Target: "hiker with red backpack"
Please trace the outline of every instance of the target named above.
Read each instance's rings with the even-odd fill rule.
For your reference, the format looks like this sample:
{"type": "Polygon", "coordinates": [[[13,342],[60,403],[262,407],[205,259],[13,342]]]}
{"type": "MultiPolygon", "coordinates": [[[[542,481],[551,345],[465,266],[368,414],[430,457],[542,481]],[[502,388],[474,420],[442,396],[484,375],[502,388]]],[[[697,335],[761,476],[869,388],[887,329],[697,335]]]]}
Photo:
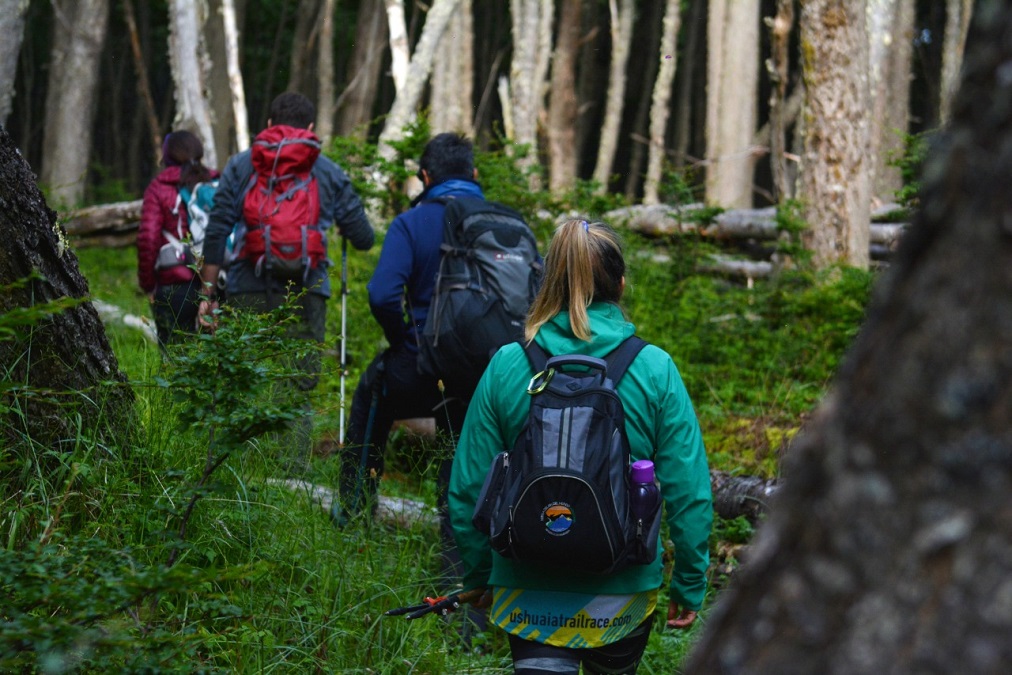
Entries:
{"type": "Polygon", "coordinates": [[[708,465],[700,428],[690,398],[670,355],[636,337],[619,304],[625,288],[625,262],[617,233],[605,224],[572,219],[559,227],[546,253],[544,281],[528,315],[523,341],[501,348],[486,369],[469,407],[454,460],[448,498],[453,529],[465,569],[462,595],[475,598],[479,589],[488,590],[476,604],[490,607],[490,621],[507,633],[516,674],[550,673],[592,673],[635,673],[649,638],[655,612],[667,616],[667,628],[685,628],[693,624],[705,596],[713,510],[708,465]],[[675,555],[666,608],[660,600],[664,569],[658,519],[662,508],[675,555]]]}
{"type": "MultiPolygon", "coordinates": [[[[357,250],[369,250],[376,239],[360,199],[342,168],[321,153],[321,141],[312,131],[315,120],[315,106],[302,94],[286,92],[273,99],[267,128],[258,134],[250,149],[232,156],[222,172],[204,243],[205,262],[202,273],[205,296],[198,309],[201,323],[212,330],[219,301],[216,293],[219,270],[227,263],[226,302],[235,309],[260,313],[270,311],[293,298],[299,320],[292,332],[295,337],[322,344],[325,337],[326,302],[331,295],[326,235],[334,229],[357,250]],[[226,244],[231,236],[234,242],[226,261],[226,244]]],[[[311,448],[312,417],[306,416],[296,423],[289,469],[297,473],[307,465],[311,448]]],[[[313,350],[297,365],[303,374],[297,388],[308,394],[318,383],[321,367],[319,350],[313,350]]]]}
{"type": "Polygon", "coordinates": [[[195,332],[200,292],[199,276],[195,270],[197,259],[192,250],[191,224],[181,193],[217,177],[218,172],[201,164],[204,153],[201,141],[192,132],[181,130],[166,134],[162,147],[162,163],[164,167],[145,189],[137,238],[138,270],[139,285],[149,299],[154,317],[158,342],[161,348],[176,341],[184,334],[195,332]]]}

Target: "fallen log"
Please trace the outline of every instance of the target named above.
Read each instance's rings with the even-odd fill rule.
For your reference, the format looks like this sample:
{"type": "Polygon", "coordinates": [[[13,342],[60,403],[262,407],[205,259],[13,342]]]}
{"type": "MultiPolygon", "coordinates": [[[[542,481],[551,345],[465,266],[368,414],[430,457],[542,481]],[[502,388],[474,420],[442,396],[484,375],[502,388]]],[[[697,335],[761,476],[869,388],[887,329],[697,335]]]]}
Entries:
{"type": "Polygon", "coordinates": [[[92,235],[111,232],[131,232],[136,230],[141,216],[142,199],[133,201],[91,206],[71,212],[62,223],[68,235],[75,237],[92,235]]]}
{"type": "Polygon", "coordinates": [[[721,518],[730,519],[742,516],[754,524],[767,512],[770,500],[774,495],[778,487],[777,479],[764,479],[754,476],[735,476],[721,471],[711,470],[711,488],[713,495],[714,510],[721,518]]]}
{"type": "MultiPolygon", "coordinates": [[[[714,216],[710,222],[702,223],[698,217],[704,206],[697,204],[680,206],[662,205],[637,205],[614,210],[605,214],[605,220],[616,225],[622,225],[647,236],[657,238],[670,235],[695,233],[707,238],[720,239],[747,239],[776,240],[782,234],[776,221],[776,207],[729,210],[714,216]]],[[[906,227],[906,223],[888,222],[876,222],[893,218],[903,211],[895,205],[891,208],[879,208],[873,212],[869,232],[869,242],[893,250],[906,227]]]]}

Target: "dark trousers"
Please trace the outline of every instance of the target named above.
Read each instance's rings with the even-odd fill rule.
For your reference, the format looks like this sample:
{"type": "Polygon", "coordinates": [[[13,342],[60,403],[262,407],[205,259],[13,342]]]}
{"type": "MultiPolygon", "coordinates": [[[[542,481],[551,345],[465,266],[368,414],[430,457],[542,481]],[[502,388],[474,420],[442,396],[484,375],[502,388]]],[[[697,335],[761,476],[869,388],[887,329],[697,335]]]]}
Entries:
{"type": "MultiPolygon", "coordinates": [[[[455,445],[459,437],[471,392],[454,391],[451,387],[440,393],[436,378],[418,373],[417,354],[403,346],[386,350],[372,361],[360,379],[352,398],[346,441],[342,454],[341,481],[339,488],[342,520],[359,514],[376,504],[378,483],[384,468],[384,452],[394,420],[433,416],[440,436],[451,446],[441,452],[437,477],[437,498],[442,546],[440,583],[448,590],[461,579],[462,571],[449,519],[446,497],[455,445]]],[[[464,614],[481,629],[485,628],[484,614],[470,609],[464,614]]],[[[463,632],[466,640],[470,631],[468,626],[463,632]]]]}
{"type": "Polygon", "coordinates": [[[159,345],[163,350],[167,345],[180,341],[186,334],[193,334],[196,330],[196,321],[199,304],[200,281],[196,277],[187,283],[156,286],[152,307],[159,345]]]}
{"type": "MultiPolygon", "coordinates": [[[[436,379],[418,372],[416,354],[405,347],[388,349],[373,360],[361,377],[353,395],[349,416],[346,441],[343,449],[340,494],[342,505],[349,514],[360,513],[369,501],[375,500],[377,484],[384,468],[384,452],[393,422],[400,419],[434,417],[437,428],[443,437],[457,441],[466,409],[466,399],[450,392],[440,393],[436,379]]],[[[448,481],[452,447],[440,455],[443,459],[439,474],[441,509],[445,502],[445,488],[448,481]]]]}
{"type": "MultiPolygon", "coordinates": [[[[285,455],[279,459],[284,463],[286,472],[292,475],[299,475],[307,469],[312,447],[311,435],[313,423],[308,393],[318,385],[322,365],[320,349],[310,349],[298,360],[289,365],[300,373],[295,383],[296,404],[302,407],[307,414],[293,421],[286,435],[279,442],[286,449],[285,455]]],[[[325,338],[326,305],[327,299],[317,294],[306,293],[294,302],[293,308],[299,318],[289,329],[289,337],[310,341],[315,345],[323,343],[325,338]]],[[[263,313],[276,309],[289,299],[285,293],[248,292],[230,294],[226,302],[238,311],[263,313]]]]}

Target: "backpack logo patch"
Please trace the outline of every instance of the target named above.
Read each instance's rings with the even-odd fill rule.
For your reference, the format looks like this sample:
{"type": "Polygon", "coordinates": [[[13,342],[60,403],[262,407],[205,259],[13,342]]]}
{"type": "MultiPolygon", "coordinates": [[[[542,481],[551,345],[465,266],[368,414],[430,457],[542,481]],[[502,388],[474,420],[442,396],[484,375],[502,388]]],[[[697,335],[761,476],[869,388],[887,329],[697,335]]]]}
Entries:
{"type": "Polygon", "coordinates": [[[574,521],[572,509],[569,505],[563,502],[552,502],[542,510],[542,520],[548,533],[555,536],[561,536],[566,535],[570,531],[574,521]]]}

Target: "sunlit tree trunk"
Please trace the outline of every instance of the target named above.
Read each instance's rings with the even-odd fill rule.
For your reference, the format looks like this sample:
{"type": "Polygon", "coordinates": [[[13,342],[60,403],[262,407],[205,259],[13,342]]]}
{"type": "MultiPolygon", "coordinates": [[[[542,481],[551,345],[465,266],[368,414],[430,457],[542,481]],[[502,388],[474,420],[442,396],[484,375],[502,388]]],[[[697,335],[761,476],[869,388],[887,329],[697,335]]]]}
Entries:
{"type": "Polygon", "coordinates": [[[599,184],[599,192],[606,191],[610,180],[615,155],[619,140],[618,136],[621,125],[626,85],[626,70],[631,44],[635,14],[635,2],[631,0],[609,0],[612,47],[604,121],[602,125],[597,160],[592,178],[599,184]]]}
{"type": "Polygon", "coordinates": [[[408,77],[408,72],[410,61],[410,49],[403,5],[401,0],[385,0],[388,23],[388,36],[391,55],[391,75],[398,95],[404,88],[408,77]]]}
{"type": "Polygon", "coordinates": [[[318,86],[317,118],[315,126],[316,133],[325,143],[329,142],[333,133],[335,110],[335,81],[333,50],[334,46],[334,27],[333,23],[336,0],[323,0],[320,11],[318,24],[320,28],[317,68],[318,86]]]}
{"type": "Polygon", "coordinates": [[[940,86],[940,102],[939,107],[940,119],[944,124],[948,119],[952,99],[954,95],[963,61],[963,54],[965,49],[967,32],[973,9],[973,0],[946,0],[946,21],[942,55],[942,68],[940,86]]]}
{"type": "Polygon", "coordinates": [[[1012,4],[989,2],[992,11],[979,13],[969,35],[965,74],[952,110],[951,125],[926,162],[919,211],[869,306],[866,320],[837,377],[835,385],[786,458],[780,489],[750,548],[749,558],[720,597],[682,673],[1004,673],[1012,660],[1010,584],[1012,574],[1012,473],[1009,462],[1012,439],[1012,250],[1010,246],[1008,168],[1012,163],[1012,128],[1007,123],[1012,84],[1005,71],[1012,60],[1012,4]]]}
{"type": "Polygon", "coordinates": [[[469,133],[472,127],[474,77],[473,64],[473,13],[472,0],[460,0],[460,4],[444,34],[434,57],[430,94],[430,124],[434,132],[451,131],[469,133]]]}
{"type": "Polygon", "coordinates": [[[28,6],[28,0],[0,0],[0,126],[6,125],[14,94],[14,85],[19,52],[23,37],[25,24],[25,16],[28,6]]]}
{"type": "Polygon", "coordinates": [[[529,153],[518,161],[519,166],[526,169],[538,163],[539,150],[538,137],[538,121],[544,105],[545,81],[551,50],[551,36],[553,17],[552,3],[543,3],[536,0],[510,0],[512,23],[513,51],[508,85],[510,114],[513,130],[512,141],[529,148],[529,153]]]}
{"type": "MultiPolygon", "coordinates": [[[[459,0],[434,0],[427,14],[422,32],[410,61],[407,73],[386,118],[384,128],[379,138],[380,154],[391,160],[395,155],[394,149],[390,146],[390,142],[402,138],[405,127],[413,118],[430,74],[436,48],[454,12],[459,5],[459,0]]],[[[395,28],[391,24],[391,32],[395,28]]]]}
{"type": "Polygon", "coordinates": [[[670,108],[670,101],[677,64],[677,39],[680,28],[680,2],[676,0],[668,0],[664,16],[659,58],[660,64],[654,88],[651,108],[648,163],[644,187],[643,203],[652,204],[659,202],[659,187],[666,155],[665,148],[665,138],[670,108]]]}
{"type": "Polygon", "coordinates": [[[802,233],[802,240],[813,255],[813,262],[818,268],[840,263],[866,269],[869,259],[870,183],[868,103],[868,44],[864,6],[858,7],[846,0],[805,0],[801,6],[801,38],[802,70],[806,88],[805,135],[798,195],[803,203],[803,216],[809,227],[802,233]]]}
{"type": "Polygon", "coordinates": [[[553,194],[559,194],[574,187],[576,181],[579,158],[579,149],[576,144],[576,132],[578,109],[576,65],[578,56],[581,30],[581,12],[582,0],[562,0],[556,44],[551,64],[551,84],[549,96],[548,121],[546,132],[548,144],[549,176],[549,188],[553,194]]]}
{"type": "Polygon", "coordinates": [[[753,172],[756,158],[752,146],[756,126],[757,90],[759,63],[759,3],[736,0],[711,0],[709,5],[708,36],[706,137],[706,202],[726,208],[747,208],[752,206],[753,172]]]}
{"type": "Polygon", "coordinates": [[[343,136],[365,137],[372,114],[381,76],[381,70],[387,37],[387,24],[383,0],[364,0],[360,4],[357,18],[355,43],[347,69],[347,84],[339,99],[339,116],[338,133],[343,136]]]}
{"type": "Polygon", "coordinates": [[[209,102],[205,96],[208,84],[207,65],[210,61],[202,34],[203,21],[196,3],[183,0],[171,0],[169,4],[170,20],[169,51],[175,88],[176,108],[174,127],[189,129],[200,138],[204,146],[204,165],[218,166],[213,123],[209,102]]]}
{"type": "Polygon", "coordinates": [[[248,148],[250,143],[249,133],[248,112],[246,105],[243,80],[239,62],[239,35],[237,25],[235,0],[222,0],[222,16],[224,28],[226,60],[234,123],[236,151],[242,151],[248,148]]]}
{"type": "Polygon", "coordinates": [[[50,190],[51,198],[59,205],[77,205],[83,198],[91,146],[101,52],[106,36],[109,12],[109,0],[54,1],[55,20],[45,116],[41,179],[50,190]]]}

